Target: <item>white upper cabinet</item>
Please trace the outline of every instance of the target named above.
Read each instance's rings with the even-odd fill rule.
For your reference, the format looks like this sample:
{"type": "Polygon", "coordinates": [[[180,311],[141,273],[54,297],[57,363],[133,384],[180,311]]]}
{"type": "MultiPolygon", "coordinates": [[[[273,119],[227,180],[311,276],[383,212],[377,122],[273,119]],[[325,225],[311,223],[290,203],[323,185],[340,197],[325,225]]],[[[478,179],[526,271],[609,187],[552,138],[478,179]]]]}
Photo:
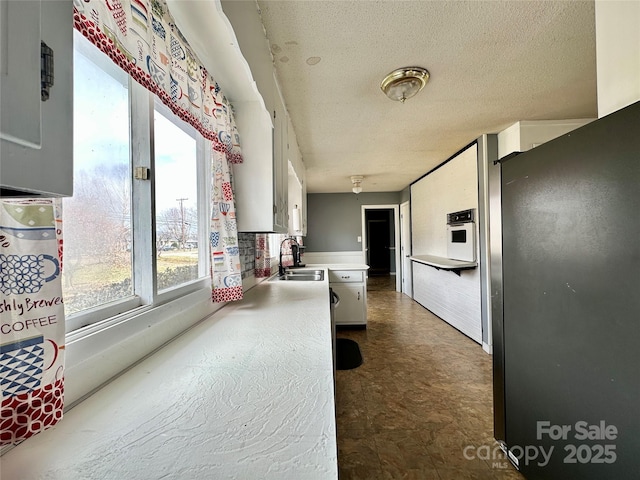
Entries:
{"type": "Polygon", "coordinates": [[[306,174],[305,169],[297,142],[294,130],[290,119],[289,118],[288,138],[289,146],[288,166],[289,174],[288,184],[289,224],[289,234],[298,236],[299,235],[306,236],[306,174]],[[298,218],[294,218],[297,214],[298,218]]]}
{"type": "Polygon", "coordinates": [[[571,119],[567,120],[550,120],[518,121],[498,134],[498,157],[502,158],[507,155],[514,152],[524,152],[549,141],[593,121],[595,119],[571,119]]]}
{"type": "Polygon", "coordinates": [[[290,205],[288,189],[289,163],[292,150],[298,151],[285,104],[276,77],[268,41],[255,2],[222,1],[223,10],[233,28],[240,50],[248,64],[263,102],[232,102],[236,113],[236,123],[239,131],[244,162],[233,167],[238,230],[242,232],[265,232],[290,233],[290,215],[294,205],[290,205]]]}
{"type": "Polygon", "coordinates": [[[277,81],[274,77],[274,82],[276,89],[276,95],[274,113],[274,154],[273,158],[274,170],[274,179],[273,183],[274,193],[274,221],[275,231],[286,233],[288,232],[288,160],[289,156],[288,135],[288,128],[289,122],[286,108],[278,86],[277,81]]]}
{"type": "Polygon", "coordinates": [[[0,0],[0,184],[3,196],[70,196],[73,192],[73,5],[71,0],[24,1],[20,0],[0,0]],[[50,48],[52,53],[43,63],[52,67],[44,72],[48,75],[53,74],[53,84],[47,93],[42,93],[41,55],[50,48]]]}
{"type": "Polygon", "coordinates": [[[0,102],[2,107],[1,126],[0,124],[2,139],[37,149],[41,148],[41,94],[40,59],[41,48],[40,39],[40,2],[0,1],[0,37],[3,47],[0,51],[0,66],[2,77],[0,102]]]}
{"type": "Polygon", "coordinates": [[[244,160],[242,164],[233,165],[233,175],[236,198],[236,211],[238,232],[266,232],[287,233],[288,225],[288,183],[287,133],[288,122],[285,108],[279,98],[272,111],[268,112],[257,102],[242,102],[233,104],[236,111],[236,122],[241,138],[242,151],[244,160]]]}

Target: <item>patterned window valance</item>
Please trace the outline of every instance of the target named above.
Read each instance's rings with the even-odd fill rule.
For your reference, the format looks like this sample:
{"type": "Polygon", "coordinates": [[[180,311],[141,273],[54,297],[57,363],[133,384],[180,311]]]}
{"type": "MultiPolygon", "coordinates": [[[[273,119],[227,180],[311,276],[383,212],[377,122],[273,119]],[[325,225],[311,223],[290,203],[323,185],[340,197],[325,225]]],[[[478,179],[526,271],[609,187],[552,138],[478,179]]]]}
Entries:
{"type": "Polygon", "coordinates": [[[225,153],[230,163],[242,163],[242,158],[238,134],[231,105],[213,78],[202,65],[176,26],[164,0],[75,0],[74,5],[74,27],[138,82],[156,95],[178,116],[193,126],[206,138],[212,141],[214,149],[225,153]]]}

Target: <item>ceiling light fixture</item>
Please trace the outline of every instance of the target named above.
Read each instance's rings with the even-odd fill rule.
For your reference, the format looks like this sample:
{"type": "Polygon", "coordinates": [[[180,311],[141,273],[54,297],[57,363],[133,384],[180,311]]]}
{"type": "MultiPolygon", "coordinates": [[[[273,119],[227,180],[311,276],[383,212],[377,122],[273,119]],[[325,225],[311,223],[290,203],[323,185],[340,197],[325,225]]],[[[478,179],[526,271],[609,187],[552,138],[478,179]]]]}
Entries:
{"type": "Polygon", "coordinates": [[[382,90],[390,99],[404,103],[406,99],[410,98],[417,94],[424,86],[428,82],[430,75],[426,69],[419,67],[405,67],[393,71],[386,76],[383,80],[380,87],[382,90]]]}
{"type": "Polygon", "coordinates": [[[361,182],[363,181],[364,177],[362,176],[351,176],[351,181],[353,185],[352,189],[353,193],[358,194],[362,192],[361,182]]]}

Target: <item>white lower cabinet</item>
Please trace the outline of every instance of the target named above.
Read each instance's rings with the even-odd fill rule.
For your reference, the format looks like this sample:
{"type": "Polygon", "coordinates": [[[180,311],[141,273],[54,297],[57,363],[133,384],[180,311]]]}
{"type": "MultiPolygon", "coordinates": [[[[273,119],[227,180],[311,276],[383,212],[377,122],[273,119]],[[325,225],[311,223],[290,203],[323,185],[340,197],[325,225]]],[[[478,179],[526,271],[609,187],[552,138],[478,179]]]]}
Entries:
{"type": "Polygon", "coordinates": [[[329,270],[330,287],[340,296],[340,302],[335,311],[335,321],[336,325],[362,325],[366,326],[367,320],[367,305],[366,274],[366,270],[329,270]]]}

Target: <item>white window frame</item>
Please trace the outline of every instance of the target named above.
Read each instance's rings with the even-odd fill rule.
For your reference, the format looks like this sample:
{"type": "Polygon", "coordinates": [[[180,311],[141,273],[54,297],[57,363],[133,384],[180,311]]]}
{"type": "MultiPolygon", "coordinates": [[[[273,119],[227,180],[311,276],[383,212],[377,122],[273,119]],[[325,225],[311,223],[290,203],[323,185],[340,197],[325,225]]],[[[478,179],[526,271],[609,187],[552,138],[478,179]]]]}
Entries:
{"type": "MultiPolygon", "coordinates": [[[[203,288],[210,284],[208,264],[209,260],[208,249],[208,239],[210,203],[208,193],[210,189],[210,183],[206,180],[211,178],[210,171],[211,167],[206,155],[207,147],[211,147],[210,141],[206,140],[194,127],[182,121],[173,121],[177,118],[174,113],[155,96],[149,93],[152,102],[151,115],[151,141],[152,149],[155,144],[153,121],[154,110],[156,110],[175,125],[196,140],[196,166],[198,173],[197,177],[198,231],[198,278],[164,290],[160,292],[157,289],[157,257],[155,235],[156,228],[155,201],[152,201],[153,207],[153,245],[152,270],[154,282],[153,304],[162,304],[187,294],[199,288],[203,288]]],[[[150,170],[154,171],[155,151],[153,151],[150,170]]],[[[155,188],[151,198],[155,200],[155,188]]],[[[151,176],[155,181],[155,173],[151,176]]]]}
{"type": "MultiPolygon", "coordinates": [[[[66,331],[74,339],[122,322],[151,308],[159,306],[204,288],[210,288],[208,244],[209,239],[211,172],[209,152],[212,144],[192,127],[181,122],[174,123],[191,135],[195,132],[198,177],[198,240],[199,244],[198,273],[199,278],[158,293],[156,276],[157,272],[155,217],[154,130],[154,109],[156,105],[155,95],[128,76],[129,98],[131,198],[132,258],[133,296],[114,301],[72,314],[66,318],[66,331]],[[133,179],[133,173],[136,167],[149,168],[149,180],[133,179]]],[[[177,117],[168,108],[158,102],[158,108],[170,121],[177,117]]],[[[92,45],[98,57],[102,55],[96,47],[92,45]]],[[[88,50],[84,46],[79,49],[86,55],[88,50]]],[[[99,60],[95,63],[102,68],[104,63],[99,60]]],[[[108,73],[108,68],[103,68],[108,73]]]]}

